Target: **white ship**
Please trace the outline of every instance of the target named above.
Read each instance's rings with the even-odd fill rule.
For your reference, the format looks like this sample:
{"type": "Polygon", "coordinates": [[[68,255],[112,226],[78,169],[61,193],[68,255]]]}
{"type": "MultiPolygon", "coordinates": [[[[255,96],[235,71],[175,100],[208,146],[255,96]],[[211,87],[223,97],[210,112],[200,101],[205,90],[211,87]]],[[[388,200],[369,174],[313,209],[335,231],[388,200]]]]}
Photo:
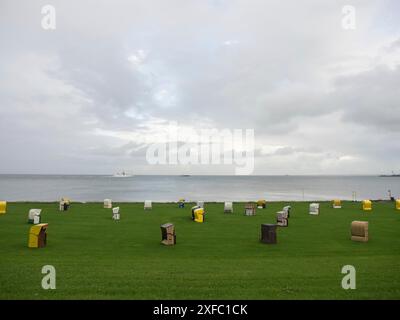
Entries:
{"type": "Polygon", "coordinates": [[[130,174],[129,174],[124,171],[122,171],[122,172],[114,174],[113,177],[123,178],[126,177],[131,177],[134,175],[130,174]]]}

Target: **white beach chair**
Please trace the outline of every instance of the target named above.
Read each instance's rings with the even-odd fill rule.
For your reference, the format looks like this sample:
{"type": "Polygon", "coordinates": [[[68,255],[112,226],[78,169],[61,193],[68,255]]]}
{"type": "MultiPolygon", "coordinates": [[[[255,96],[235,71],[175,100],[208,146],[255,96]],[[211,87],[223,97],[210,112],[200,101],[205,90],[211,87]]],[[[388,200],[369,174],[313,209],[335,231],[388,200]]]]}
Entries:
{"type": "Polygon", "coordinates": [[[59,203],[59,211],[64,211],[68,210],[71,203],[71,200],[68,198],[63,197],[63,199],[62,197],[59,203]]]}
{"type": "Polygon", "coordinates": [[[319,215],[319,203],[311,203],[309,207],[309,214],[312,215],[319,215]]]}
{"type": "Polygon", "coordinates": [[[150,200],[145,200],[144,205],[144,210],[151,210],[152,208],[152,201],[150,200]]]}
{"type": "Polygon", "coordinates": [[[110,199],[104,199],[104,208],[108,208],[108,209],[112,208],[112,200],[110,199]]]}
{"type": "Polygon", "coordinates": [[[277,225],[283,227],[287,227],[288,225],[288,212],[286,211],[278,211],[277,214],[277,225]]]}
{"type": "Polygon", "coordinates": [[[113,207],[115,208],[112,208],[113,216],[111,217],[115,220],[120,220],[120,216],[119,209],[121,208],[117,207],[113,207]]]}
{"type": "Polygon", "coordinates": [[[233,213],[233,203],[231,202],[225,202],[224,205],[224,212],[227,213],[233,213]]]}
{"type": "Polygon", "coordinates": [[[29,210],[28,219],[28,223],[37,224],[41,223],[40,222],[41,209],[31,209],[29,210]]]}

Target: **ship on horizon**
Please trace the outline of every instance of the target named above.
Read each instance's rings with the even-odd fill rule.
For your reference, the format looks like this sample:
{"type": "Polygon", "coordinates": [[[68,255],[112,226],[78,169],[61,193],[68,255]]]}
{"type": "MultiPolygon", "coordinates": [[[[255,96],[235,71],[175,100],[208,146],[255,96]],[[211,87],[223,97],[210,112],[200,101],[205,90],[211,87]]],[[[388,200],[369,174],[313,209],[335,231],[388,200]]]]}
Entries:
{"type": "Polygon", "coordinates": [[[383,174],[378,176],[381,177],[400,177],[400,174],[393,173],[395,172],[393,171],[392,170],[392,174],[385,175],[383,174]]]}
{"type": "Polygon", "coordinates": [[[129,174],[124,171],[122,171],[122,172],[114,174],[113,177],[119,177],[117,178],[126,177],[131,177],[134,175],[130,174],[129,174]]]}

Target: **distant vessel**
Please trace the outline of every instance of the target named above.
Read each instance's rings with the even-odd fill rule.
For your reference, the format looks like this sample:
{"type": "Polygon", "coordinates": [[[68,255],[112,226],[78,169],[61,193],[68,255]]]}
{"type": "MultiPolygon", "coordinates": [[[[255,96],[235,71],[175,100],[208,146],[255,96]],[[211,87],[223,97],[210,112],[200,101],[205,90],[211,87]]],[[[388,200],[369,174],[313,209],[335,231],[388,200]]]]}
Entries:
{"type": "Polygon", "coordinates": [[[392,170],[392,174],[388,175],[379,175],[379,177],[400,177],[400,174],[395,174],[392,170]]]}
{"type": "Polygon", "coordinates": [[[120,172],[122,173],[117,173],[112,176],[115,177],[122,178],[125,177],[131,177],[134,175],[129,174],[124,171],[120,172]]]}

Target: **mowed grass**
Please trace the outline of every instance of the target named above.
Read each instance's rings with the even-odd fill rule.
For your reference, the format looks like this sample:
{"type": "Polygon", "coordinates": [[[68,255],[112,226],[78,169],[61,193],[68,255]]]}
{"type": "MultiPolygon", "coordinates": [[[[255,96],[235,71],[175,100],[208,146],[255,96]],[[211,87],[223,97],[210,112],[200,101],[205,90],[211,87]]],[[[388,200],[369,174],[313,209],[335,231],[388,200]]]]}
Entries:
{"type": "Polygon", "coordinates": [[[102,203],[73,203],[68,213],[59,213],[57,203],[8,203],[7,214],[0,216],[0,299],[400,299],[400,212],[395,210],[392,202],[374,202],[372,212],[362,212],[360,203],[344,202],[342,209],[331,209],[331,202],[321,202],[321,212],[319,216],[308,215],[308,202],[295,202],[289,203],[273,202],[264,210],[257,209],[257,216],[243,216],[244,203],[234,203],[234,214],[223,214],[223,203],[206,203],[206,221],[201,225],[190,220],[191,203],[179,210],[176,204],[153,203],[152,211],[143,211],[143,203],[113,203],[120,206],[121,220],[113,222],[111,210],[102,208],[102,203]],[[27,216],[30,208],[42,208],[42,222],[49,223],[47,248],[30,250],[27,246],[28,232],[31,225],[27,224],[27,216]],[[274,223],[276,214],[286,203],[293,206],[288,228],[278,228],[278,245],[267,245],[259,242],[260,224],[265,223],[274,223]],[[354,220],[369,221],[370,242],[358,243],[350,240],[350,223],[354,220]],[[160,224],[170,222],[175,223],[177,235],[177,246],[169,247],[160,244],[161,237],[160,224]],[[43,265],[53,265],[57,272],[57,290],[42,290],[41,283],[42,277],[41,270],[43,265]],[[357,272],[357,290],[344,290],[341,286],[342,277],[341,270],[344,265],[353,265],[357,272]]]}

